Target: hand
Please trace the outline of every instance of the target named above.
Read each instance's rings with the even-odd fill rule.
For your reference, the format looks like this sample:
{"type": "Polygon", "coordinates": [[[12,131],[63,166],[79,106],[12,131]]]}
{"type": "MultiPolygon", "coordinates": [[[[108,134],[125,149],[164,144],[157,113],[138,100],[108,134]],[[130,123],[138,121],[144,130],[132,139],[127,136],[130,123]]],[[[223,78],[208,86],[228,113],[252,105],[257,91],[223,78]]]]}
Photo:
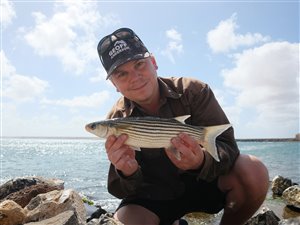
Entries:
{"type": "Polygon", "coordinates": [[[116,169],[120,170],[123,174],[125,176],[129,176],[133,174],[138,168],[138,164],[135,158],[135,151],[131,148],[128,145],[124,144],[128,137],[127,135],[123,134],[118,137],[112,135],[108,137],[105,143],[106,152],[109,160],[114,165],[116,169]]]}
{"type": "Polygon", "coordinates": [[[171,139],[172,148],[175,148],[177,152],[178,151],[180,155],[180,159],[176,158],[173,151],[169,149],[166,150],[166,153],[175,166],[183,170],[195,170],[199,168],[202,164],[204,159],[204,151],[202,147],[198,144],[196,140],[187,134],[185,133],[180,133],[178,136],[171,139]]]}

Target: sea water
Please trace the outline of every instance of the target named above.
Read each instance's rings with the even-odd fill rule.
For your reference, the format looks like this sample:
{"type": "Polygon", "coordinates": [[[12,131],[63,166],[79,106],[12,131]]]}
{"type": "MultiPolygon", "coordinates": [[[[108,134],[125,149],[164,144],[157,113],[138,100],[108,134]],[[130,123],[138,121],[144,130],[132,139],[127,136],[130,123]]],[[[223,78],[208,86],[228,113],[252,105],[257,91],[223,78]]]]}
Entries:
{"type": "MultiPolygon", "coordinates": [[[[66,139],[58,138],[1,138],[0,165],[0,184],[16,177],[25,176],[42,176],[48,178],[58,178],[65,181],[65,188],[72,188],[94,201],[108,211],[113,211],[117,206],[120,201],[107,192],[107,176],[109,165],[105,151],[103,140],[95,139],[82,139],[70,138],[66,139]]],[[[294,182],[300,183],[300,142],[238,142],[241,153],[255,155],[264,162],[269,171],[270,179],[277,175],[279,175],[290,178],[294,182]]]]}

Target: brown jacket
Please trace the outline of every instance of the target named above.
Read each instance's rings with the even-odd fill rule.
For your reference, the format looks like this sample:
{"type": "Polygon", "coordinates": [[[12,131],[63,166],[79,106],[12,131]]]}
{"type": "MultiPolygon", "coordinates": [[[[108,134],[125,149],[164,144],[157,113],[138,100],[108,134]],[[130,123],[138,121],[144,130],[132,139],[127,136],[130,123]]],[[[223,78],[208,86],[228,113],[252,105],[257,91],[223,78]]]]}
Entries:
{"type": "MultiPolygon", "coordinates": [[[[219,136],[216,141],[220,162],[217,162],[205,151],[205,161],[200,170],[187,171],[183,171],[174,166],[165,153],[164,149],[146,149],[136,153],[136,159],[138,160],[140,167],[136,173],[129,177],[124,177],[111,163],[108,178],[108,191],[113,195],[119,198],[134,196],[151,199],[164,200],[175,198],[181,195],[184,189],[184,184],[181,178],[181,173],[188,173],[196,179],[211,181],[223,174],[225,174],[230,170],[239,154],[239,150],[235,141],[233,129],[230,128],[219,136]]],[[[159,77],[158,80],[160,86],[161,102],[159,117],[168,118],[185,115],[192,115],[185,122],[192,125],[201,126],[207,126],[225,124],[230,123],[217,101],[212,91],[208,85],[197,80],[189,78],[165,78],[159,77]]],[[[133,102],[123,97],[121,97],[109,113],[107,118],[125,117],[146,116],[142,109],[133,102]]]]}

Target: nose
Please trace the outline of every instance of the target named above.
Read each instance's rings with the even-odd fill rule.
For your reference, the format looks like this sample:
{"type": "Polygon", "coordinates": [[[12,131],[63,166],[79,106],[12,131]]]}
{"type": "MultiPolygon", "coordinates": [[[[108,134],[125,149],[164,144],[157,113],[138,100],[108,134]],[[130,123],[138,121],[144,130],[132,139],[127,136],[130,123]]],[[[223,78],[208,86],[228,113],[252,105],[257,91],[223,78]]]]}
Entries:
{"type": "Polygon", "coordinates": [[[136,70],[132,70],[130,73],[130,81],[133,82],[137,80],[141,77],[141,74],[136,70]]]}

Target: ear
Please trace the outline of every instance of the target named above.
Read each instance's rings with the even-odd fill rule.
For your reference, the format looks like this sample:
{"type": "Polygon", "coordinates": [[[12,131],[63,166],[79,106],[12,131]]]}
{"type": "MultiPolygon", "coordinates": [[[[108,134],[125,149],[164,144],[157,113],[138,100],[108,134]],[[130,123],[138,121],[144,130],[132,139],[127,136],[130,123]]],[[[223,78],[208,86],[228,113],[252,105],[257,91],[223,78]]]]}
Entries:
{"type": "Polygon", "coordinates": [[[151,57],[150,55],[151,59],[151,61],[157,71],[158,68],[155,58],[151,53],[151,57]]]}

